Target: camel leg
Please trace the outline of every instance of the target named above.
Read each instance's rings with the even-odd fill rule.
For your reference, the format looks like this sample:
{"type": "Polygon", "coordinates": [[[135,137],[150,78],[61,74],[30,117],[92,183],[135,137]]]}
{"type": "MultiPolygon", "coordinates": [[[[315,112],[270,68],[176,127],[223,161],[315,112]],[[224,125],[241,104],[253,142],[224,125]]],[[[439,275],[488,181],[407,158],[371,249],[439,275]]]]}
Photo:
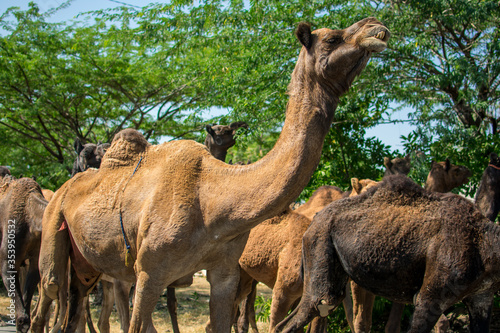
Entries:
{"type": "Polygon", "coordinates": [[[355,282],[351,281],[351,287],[353,302],[353,318],[354,332],[359,333],[369,333],[371,328],[372,320],[372,313],[375,297],[375,295],[362,288],[358,285],[355,282]]]}
{"type": "Polygon", "coordinates": [[[180,333],[180,332],[177,319],[177,301],[175,293],[175,288],[173,287],[167,287],[167,308],[170,315],[172,325],[174,333],[180,333]]]}
{"type": "Polygon", "coordinates": [[[328,233],[321,230],[316,230],[315,226],[322,227],[318,224],[313,224],[303,236],[302,262],[304,275],[304,282],[303,293],[299,305],[291,314],[276,326],[275,332],[302,332],[304,326],[314,318],[318,316],[325,317],[336,307],[343,301],[346,293],[346,285],[348,281],[348,276],[342,266],[340,259],[334,250],[334,246],[328,233]],[[315,260],[320,257],[323,260],[315,260]]]}
{"type": "Polygon", "coordinates": [[[270,320],[270,330],[274,329],[275,326],[286,317],[287,314],[296,300],[300,298],[302,289],[298,284],[302,285],[302,283],[295,283],[291,285],[286,285],[286,281],[283,281],[281,274],[278,273],[277,279],[273,289],[270,320]]]}
{"type": "Polygon", "coordinates": [[[391,308],[391,309],[388,320],[385,326],[385,333],[400,333],[401,319],[404,310],[405,304],[393,302],[391,308]]]}
{"type": "Polygon", "coordinates": [[[142,271],[137,276],[137,280],[135,288],[135,297],[129,333],[150,332],[157,332],[153,325],[152,318],[152,314],[162,291],[165,285],[159,282],[159,279],[155,279],[153,275],[142,271]]]}
{"type": "Polygon", "coordinates": [[[37,255],[29,260],[29,266],[25,281],[23,298],[27,313],[30,314],[31,312],[31,304],[32,298],[40,280],[38,265],[38,257],[37,255]]]}
{"type": "Polygon", "coordinates": [[[81,283],[76,274],[75,270],[71,265],[70,272],[70,280],[68,296],[68,307],[62,329],[63,332],[72,332],[76,331],[80,332],[85,331],[85,313],[84,309],[87,298],[88,292],[94,287],[98,280],[97,277],[90,286],[86,286],[81,283]]]}
{"type": "Polygon", "coordinates": [[[353,318],[353,303],[351,293],[351,285],[349,281],[346,285],[346,296],[343,301],[343,305],[345,313],[346,319],[351,330],[351,332],[356,332],[354,331],[353,318]]]}
{"type": "Polygon", "coordinates": [[[131,283],[118,280],[114,279],[113,285],[115,301],[120,320],[120,333],[127,333],[129,329],[130,323],[130,318],[129,297],[130,291],[132,287],[131,283]]]}
{"type": "Polygon", "coordinates": [[[236,260],[234,265],[218,265],[214,268],[207,271],[207,279],[211,285],[209,308],[210,306],[210,320],[206,328],[206,332],[218,333],[231,332],[231,327],[235,317],[235,312],[236,308],[234,302],[237,292],[240,275],[240,268],[236,260]]]}
{"type": "MultiPolygon", "coordinates": [[[[13,316],[8,319],[15,320],[16,326],[18,332],[27,332],[30,327],[30,315],[22,296],[23,295],[21,285],[19,278],[19,274],[21,267],[21,261],[19,260],[14,263],[10,260],[7,260],[7,249],[5,248],[0,252],[6,255],[1,255],[0,260],[2,263],[1,271],[2,279],[11,301],[7,310],[11,315],[13,312],[13,316]]],[[[2,243],[6,246],[8,241],[6,240],[2,243]]],[[[14,256],[19,255],[17,250],[14,256]]],[[[8,238],[6,234],[4,238],[8,238]]]]}
{"type": "Polygon", "coordinates": [[[480,294],[476,295],[470,296],[463,300],[463,302],[466,306],[468,310],[470,319],[470,333],[478,333],[482,332],[485,333],[489,332],[489,328],[491,317],[492,308],[493,300],[493,294],[480,294]]]}
{"type": "Polygon", "coordinates": [[[327,332],[328,326],[328,317],[315,317],[308,326],[307,333],[322,333],[327,332]]]}
{"type": "Polygon", "coordinates": [[[101,280],[102,291],[103,293],[102,298],[102,302],[101,311],[98,322],[98,328],[101,333],[110,333],[110,327],[109,320],[115,301],[114,291],[113,289],[114,287],[112,282],[101,280]]]}
{"type": "Polygon", "coordinates": [[[250,292],[240,305],[241,307],[241,313],[238,320],[238,333],[247,333],[251,325],[253,332],[258,333],[258,330],[255,317],[255,303],[257,290],[256,287],[259,282],[253,279],[250,292]]]}
{"type": "MultiPolygon", "coordinates": [[[[252,303],[251,297],[251,293],[255,292],[255,287],[254,287],[257,283],[248,273],[241,269],[240,270],[240,277],[235,305],[235,311],[238,318],[235,324],[235,332],[242,333],[248,332],[249,326],[249,320],[252,320],[248,317],[249,308],[254,308],[255,295],[252,303]],[[238,304],[240,308],[238,312],[238,304]]],[[[254,320],[255,322],[255,315],[254,320]]]]}
{"type": "MultiPolygon", "coordinates": [[[[446,290],[446,286],[434,286],[434,288],[430,287],[429,285],[424,283],[421,288],[415,302],[415,308],[408,333],[427,333],[431,332],[439,318],[445,310],[454,304],[458,300],[454,297],[445,297],[443,290],[446,290]]],[[[488,331],[480,331],[484,333],[488,331]]]]}
{"type": "Polygon", "coordinates": [[[53,301],[50,297],[47,296],[43,288],[39,288],[39,298],[36,307],[36,312],[31,324],[31,331],[34,333],[43,333],[46,323],[51,305],[53,301]]]}

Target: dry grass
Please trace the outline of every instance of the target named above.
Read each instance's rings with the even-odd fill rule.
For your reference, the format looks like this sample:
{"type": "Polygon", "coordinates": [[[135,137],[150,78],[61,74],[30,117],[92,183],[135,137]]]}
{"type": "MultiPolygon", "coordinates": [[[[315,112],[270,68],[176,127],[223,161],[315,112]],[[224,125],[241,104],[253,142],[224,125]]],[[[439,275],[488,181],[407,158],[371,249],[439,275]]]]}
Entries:
{"type": "MultiPolygon", "coordinates": [[[[210,287],[205,277],[196,274],[193,285],[187,288],[176,289],[176,295],[178,303],[178,320],[181,333],[200,333],[205,332],[205,326],[209,318],[209,294],[210,287]]],[[[153,316],[153,320],[155,327],[159,333],[166,332],[173,332],[170,317],[166,306],[167,300],[165,296],[161,296],[153,316]]],[[[117,310],[113,310],[110,319],[111,332],[119,332],[120,328],[117,310]]],[[[262,284],[258,285],[258,294],[266,298],[271,298],[271,290],[262,284]]],[[[0,294],[0,314],[3,314],[10,301],[5,294],[0,294]]],[[[92,317],[95,328],[97,329],[97,323],[100,311],[99,307],[91,306],[92,317]]],[[[257,324],[260,332],[268,332],[268,323],[259,321],[257,324]]],[[[4,316],[0,317],[5,320],[4,316]]],[[[0,326],[2,325],[0,318],[0,326]]],[[[35,302],[37,297],[35,296],[35,302]]]]}

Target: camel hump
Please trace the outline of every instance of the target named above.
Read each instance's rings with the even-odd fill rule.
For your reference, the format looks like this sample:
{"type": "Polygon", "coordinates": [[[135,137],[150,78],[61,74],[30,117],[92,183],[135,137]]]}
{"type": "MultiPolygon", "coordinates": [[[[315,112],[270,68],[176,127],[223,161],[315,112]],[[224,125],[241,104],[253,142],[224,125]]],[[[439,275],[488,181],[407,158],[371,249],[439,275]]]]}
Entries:
{"type": "Polygon", "coordinates": [[[141,133],[134,129],[124,129],[115,135],[111,144],[102,160],[101,168],[112,168],[132,165],[136,164],[139,157],[150,145],[141,133]]]}

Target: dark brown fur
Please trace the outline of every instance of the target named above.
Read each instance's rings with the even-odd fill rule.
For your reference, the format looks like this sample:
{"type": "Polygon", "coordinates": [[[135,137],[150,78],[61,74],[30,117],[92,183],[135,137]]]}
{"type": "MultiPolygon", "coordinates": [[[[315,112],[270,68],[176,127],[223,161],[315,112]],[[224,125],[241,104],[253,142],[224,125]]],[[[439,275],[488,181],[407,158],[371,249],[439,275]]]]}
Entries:
{"type": "Polygon", "coordinates": [[[228,149],[233,146],[236,142],[235,138],[236,130],[242,127],[244,128],[248,128],[248,125],[243,121],[231,123],[228,127],[228,125],[212,125],[214,126],[207,125],[206,130],[208,134],[205,140],[205,144],[208,148],[211,154],[218,159],[224,162],[227,154],[228,149]]]}
{"type": "Polygon", "coordinates": [[[276,332],[295,332],[317,315],[325,315],[340,303],[345,295],[344,288],[348,278],[373,293],[401,303],[415,303],[415,310],[408,333],[429,333],[444,310],[461,300],[468,307],[471,320],[470,328],[473,333],[488,332],[493,295],[500,287],[500,245],[499,240],[500,228],[488,221],[471,202],[457,195],[433,193],[426,191],[404,176],[389,176],[379,185],[359,196],[334,202],[316,216],[303,238],[304,291],[301,302],[295,311],[278,325],[276,332]]]}
{"type": "Polygon", "coordinates": [[[40,278],[38,268],[38,259],[40,247],[43,213],[47,203],[42,194],[40,186],[31,178],[16,179],[10,176],[0,177],[0,260],[2,280],[15,307],[15,321],[18,332],[27,332],[30,326],[30,309],[32,297],[40,278]],[[21,268],[28,263],[28,272],[25,279],[25,283],[22,287],[19,275],[21,268]]]}
{"type": "Polygon", "coordinates": [[[106,152],[107,148],[109,148],[110,144],[106,143],[103,144],[99,142],[98,144],[88,143],[83,145],[79,139],[76,139],[74,143],[74,148],[77,155],[73,165],[71,176],[72,178],[76,173],[85,171],[89,168],[99,168],[101,163],[102,158],[106,152]]]}
{"type": "Polygon", "coordinates": [[[494,153],[490,153],[490,160],[489,164],[483,173],[481,181],[475,197],[476,204],[482,213],[491,221],[495,221],[496,218],[500,210],[500,158],[494,153]]]}
{"type": "Polygon", "coordinates": [[[402,158],[398,157],[391,160],[389,157],[384,157],[384,165],[386,169],[385,171],[384,176],[388,175],[401,174],[406,175],[410,172],[411,168],[411,159],[409,155],[405,156],[407,157],[402,158]]]}
{"type": "Polygon", "coordinates": [[[447,159],[443,162],[438,162],[432,161],[431,165],[431,169],[426,180],[425,189],[434,192],[445,193],[468,182],[469,178],[472,174],[469,169],[463,166],[455,165],[450,163],[449,159],[447,159]]]}

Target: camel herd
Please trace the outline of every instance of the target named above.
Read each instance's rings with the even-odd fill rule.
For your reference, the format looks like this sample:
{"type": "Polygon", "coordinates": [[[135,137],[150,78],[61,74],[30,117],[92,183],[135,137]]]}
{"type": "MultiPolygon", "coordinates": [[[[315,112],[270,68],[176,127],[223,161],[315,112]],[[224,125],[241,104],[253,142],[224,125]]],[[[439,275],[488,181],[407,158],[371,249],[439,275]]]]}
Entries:
{"type": "Polygon", "coordinates": [[[168,307],[175,332],[179,332],[176,316],[175,288],[191,285],[194,272],[205,269],[210,287],[210,317],[206,332],[247,332],[250,326],[256,331],[254,305],[256,284],[261,282],[273,289],[270,319],[270,332],[301,332],[309,322],[309,332],[326,332],[326,316],[343,301],[349,325],[354,332],[370,332],[374,296],[379,294],[395,303],[385,332],[399,332],[403,304],[414,303],[415,309],[409,332],[430,332],[446,309],[461,300],[469,309],[471,332],[488,332],[493,295],[500,287],[499,263],[500,229],[493,223],[499,210],[497,181],[500,174],[500,159],[492,153],[474,203],[447,191],[467,182],[471,174],[466,168],[446,162],[433,163],[424,189],[406,177],[412,164],[409,157],[383,160],[387,171],[380,182],[352,178],[352,190],[346,193],[333,186],[322,186],[302,205],[293,210],[290,206],[307,184],[319,162],[324,139],[329,130],[339,100],[366,65],[371,55],[386,48],[390,33],[384,25],[374,18],[366,18],[343,30],[319,29],[312,32],[309,24],[300,23],[295,33],[302,46],[288,89],[289,97],[283,130],[273,149],[258,162],[234,165],[225,163],[227,150],[234,144],[236,130],[247,123],[208,126],[205,146],[187,139],[151,146],[137,130],[127,129],[116,134],[111,144],[82,144],[78,139],[73,146],[77,154],[71,178],[55,192],[45,191],[31,178],[14,179],[7,168],[0,167],[0,202],[1,230],[0,259],[3,281],[8,291],[14,285],[15,322],[19,332],[44,332],[52,301],[58,300],[58,319],[51,331],[84,332],[89,293],[101,280],[103,292],[103,309],[98,325],[100,332],[109,332],[109,312],[116,301],[122,332],[156,332],[152,320],[152,313],[160,295],[168,289],[168,307]],[[38,285],[39,298],[32,319],[30,315],[31,299],[38,285]],[[129,292],[134,285],[133,311],[129,313],[129,292]],[[25,276],[11,273],[27,270],[25,276]]]}

